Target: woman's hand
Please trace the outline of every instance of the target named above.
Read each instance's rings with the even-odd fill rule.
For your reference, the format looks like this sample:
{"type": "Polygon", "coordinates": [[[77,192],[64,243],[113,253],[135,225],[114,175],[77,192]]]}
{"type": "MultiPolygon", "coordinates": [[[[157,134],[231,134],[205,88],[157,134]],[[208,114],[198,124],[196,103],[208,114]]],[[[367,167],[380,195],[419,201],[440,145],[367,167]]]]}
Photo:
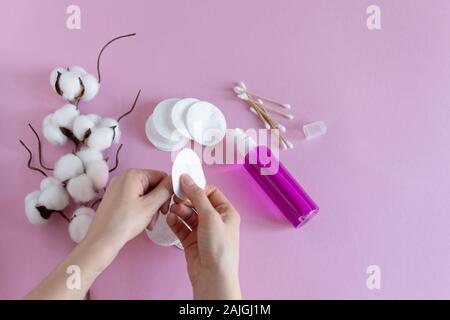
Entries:
{"type": "Polygon", "coordinates": [[[85,240],[87,242],[107,241],[109,245],[120,249],[124,244],[138,235],[149,225],[154,215],[160,210],[166,214],[169,208],[170,199],[173,193],[171,180],[169,176],[163,172],[151,170],[129,169],[112,179],[105,194],[101,203],[98,208],[88,233],[85,240]]]}
{"type": "Polygon", "coordinates": [[[164,173],[158,171],[130,169],[125,171],[118,176],[113,178],[95,215],[87,235],[63,261],[35,288],[24,298],[29,299],[83,299],[94,281],[113,260],[125,243],[132,239],[144,230],[159,209],[166,212],[169,208],[169,202],[172,195],[172,188],[171,179],[164,173]],[[67,272],[69,266],[78,267],[80,280],[78,288],[69,288],[66,282],[69,276],[67,272]]]}
{"type": "Polygon", "coordinates": [[[181,189],[190,200],[184,201],[175,198],[176,204],[172,205],[167,221],[184,246],[189,276],[193,287],[195,299],[241,299],[238,271],[239,253],[239,232],[240,216],[225,196],[216,187],[208,186],[203,190],[197,186],[189,176],[183,175],[181,179],[181,189]],[[187,228],[180,218],[189,225],[192,231],[187,228]]]}

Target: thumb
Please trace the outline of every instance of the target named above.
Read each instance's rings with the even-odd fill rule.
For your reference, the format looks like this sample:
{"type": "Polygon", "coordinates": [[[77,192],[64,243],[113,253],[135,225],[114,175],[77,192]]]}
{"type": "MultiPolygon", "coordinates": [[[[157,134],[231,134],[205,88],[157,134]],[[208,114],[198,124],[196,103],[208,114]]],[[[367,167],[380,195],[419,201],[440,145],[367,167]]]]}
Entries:
{"type": "Polygon", "coordinates": [[[183,192],[186,196],[192,203],[194,207],[200,216],[201,215],[206,214],[214,212],[214,209],[210,202],[210,201],[205,192],[205,191],[198,186],[189,175],[183,174],[180,179],[181,184],[181,188],[183,192]]]}
{"type": "Polygon", "coordinates": [[[146,206],[150,209],[149,211],[155,212],[159,210],[171,197],[173,193],[171,178],[170,176],[166,176],[157,186],[142,198],[146,206]]]}

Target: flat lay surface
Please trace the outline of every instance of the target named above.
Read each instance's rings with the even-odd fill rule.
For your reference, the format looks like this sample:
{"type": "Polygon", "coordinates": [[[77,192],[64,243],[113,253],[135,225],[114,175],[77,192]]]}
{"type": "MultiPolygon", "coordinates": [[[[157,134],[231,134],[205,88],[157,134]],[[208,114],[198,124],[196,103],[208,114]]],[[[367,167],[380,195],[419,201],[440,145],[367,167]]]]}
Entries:
{"type": "MultiPolygon", "coordinates": [[[[39,187],[41,175],[26,168],[27,154],[17,140],[22,139],[37,153],[35,138],[27,126],[30,121],[41,134],[43,117],[66,103],[49,85],[50,72],[57,66],[80,66],[95,74],[97,52],[109,40],[118,35],[134,32],[138,35],[112,44],[102,57],[102,81],[98,95],[92,101],[79,103],[82,112],[117,117],[130,108],[138,90],[143,89],[135,111],[120,123],[123,147],[117,172],[128,167],[151,168],[170,172],[172,165],[170,153],[157,150],[146,138],[145,124],[157,103],[165,99],[193,97],[213,103],[225,114],[228,128],[262,128],[262,124],[231,89],[241,79],[254,91],[290,104],[294,120],[280,120],[287,128],[286,136],[294,145],[294,149],[282,151],[279,159],[320,207],[320,212],[302,228],[294,229],[242,167],[235,165],[204,165],[206,181],[219,187],[233,203],[241,216],[241,244],[240,277],[243,297],[251,299],[312,299],[450,298],[450,156],[448,123],[450,115],[450,2],[434,0],[363,1],[359,0],[213,1],[192,0],[120,1],[75,1],[81,9],[81,30],[69,30],[66,25],[68,1],[42,1],[4,0],[0,22],[0,131],[2,138],[0,201],[2,208],[0,228],[0,298],[21,298],[45,276],[73,247],[64,219],[52,219],[45,225],[33,226],[25,219],[24,196],[39,187]],[[327,134],[307,141],[304,137],[302,125],[321,120],[327,125],[327,134]],[[381,8],[382,30],[368,30],[366,8],[375,3],[381,8]],[[366,284],[367,267],[377,265],[381,271],[381,289],[369,290],[366,284]]],[[[192,295],[182,251],[174,247],[157,246],[144,233],[128,244],[92,287],[92,299],[190,299],[192,295]]],[[[70,152],[70,146],[56,147],[45,141],[43,154],[49,166],[65,152],[70,152]]],[[[112,160],[115,152],[115,145],[107,153],[112,160]]]]}

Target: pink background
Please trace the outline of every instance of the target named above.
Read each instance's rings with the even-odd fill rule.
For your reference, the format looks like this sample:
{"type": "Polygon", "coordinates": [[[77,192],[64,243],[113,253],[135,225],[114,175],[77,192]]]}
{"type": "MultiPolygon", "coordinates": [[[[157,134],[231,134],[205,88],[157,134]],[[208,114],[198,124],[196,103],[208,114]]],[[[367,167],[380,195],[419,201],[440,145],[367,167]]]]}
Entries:
{"type": "MultiPolygon", "coordinates": [[[[49,86],[49,72],[56,66],[81,65],[94,73],[97,51],[109,38],[135,31],[139,36],[113,45],[104,55],[101,92],[93,102],[81,104],[82,111],[116,116],[128,109],[139,87],[144,91],[136,112],[122,123],[124,146],[120,168],[137,167],[170,170],[169,154],[158,151],[145,139],[144,121],[159,100],[171,97],[198,97],[221,106],[230,127],[257,128],[258,121],[233,94],[230,89],[235,81],[244,80],[253,90],[292,103],[296,119],[288,124],[288,136],[295,144],[295,149],[283,152],[280,159],[322,208],[320,214],[300,230],[293,229],[268,199],[257,196],[257,187],[243,171],[217,166],[206,168],[207,180],[223,189],[241,213],[241,281],[244,298],[302,299],[323,298],[450,298],[450,156],[448,123],[450,116],[450,3],[446,1],[365,1],[361,0],[223,1],[74,1],[82,9],[82,30],[71,31],[66,28],[66,8],[72,1],[5,1],[1,3],[0,36],[0,131],[2,139],[1,176],[0,298],[20,298],[43,278],[73,247],[63,220],[54,218],[45,226],[31,226],[24,216],[23,197],[38,186],[41,176],[26,169],[26,154],[17,141],[20,137],[36,150],[35,139],[26,126],[29,120],[40,129],[42,117],[64,104],[49,86]],[[328,135],[313,141],[304,141],[301,124],[322,119],[328,126],[328,135]],[[366,27],[366,8],[374,2],[382,9],[382,31],[369,31],[366,27]],[[367,290],[366,285],[366,267],[372,264],[379,265],[382,273],[382,290],[367,290]]],[[[143,234],[126,246],[114,262],[93,286],[92,298],[138,298],[153,299],[192,298],[182,251],[156,246],[143,234]]],[[[46,144],[44,148],[46,161],[51,164],[63,150],[46,144]]]]}

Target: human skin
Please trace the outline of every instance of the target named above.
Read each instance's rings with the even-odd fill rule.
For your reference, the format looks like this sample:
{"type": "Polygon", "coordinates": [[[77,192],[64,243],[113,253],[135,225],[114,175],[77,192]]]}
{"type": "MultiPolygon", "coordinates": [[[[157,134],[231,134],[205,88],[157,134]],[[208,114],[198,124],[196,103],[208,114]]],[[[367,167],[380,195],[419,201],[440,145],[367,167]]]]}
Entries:
{"type": "MultiPolygon", "coordinates": [[[[89,289],[95,280],[111,263],[126,243],[154,224],[158,212],[167,213],[169,209],[169,203],[173,193],[171,179],[166,173],[150,170],[128,169],[112,179],[98,208],[87,235],[59,265],[36,287],[24,299],[84,299],[89,289]],[[78,266],[80,271],[80,289],[69,289],[66,282],[70,275],[66,273],[68,266],[78,266]]],[[[238,298],[236,284],[239,289],[237,277],[236,253],[228,253],[234,262],[229,275],[223,271],[232,265],[228,262],[223,260],[227,254],[223,254],[224,246],[220,245],[221,241],[214,241],[211,259],[220,259],[216,261],[208,260],[208,264],[202,263],[198,264],[198,259],[187,258],[189,275],[193,284],[194,298],[212,299],[217,298],[238,298]],[[218,284],[213,287],[206,285],[210,281],[214,281],[218,284]]],[[[176,233],[185,244],[187,257],[196,257],[192,254],[194,246],[188,247],[189,241],[193,236],[185,237],[185,231],[179,228],[177,215],[182,217],[186,213],[191,202],[184,203],[180,202],[173,207],[174,212],[168,218],[176,233]]],[[[221,228],[218,223],[210,224],[199,223],[200,226],[209,225],[217,231],[221,228]]],[[[192,203],[200,205],[198,190],[193,196],[192,203]]],[[[205,196],[215,194],[214,200],[219,193],[204,192],[205,196]]],[[[213,212],[203,210],[203,201],[200,212],[213,212]]],[[[216,237],[226,236],[224,231],[216,237]]],[[[199,252],[208,252],[209,250],[199,250],[199,252]]],[[[194,219],[190,217],[189,221],[193,223],[194,219]]]]}
{"type": "Polygon", "coordinates": [[[188,175],[182,175],[181,180],[181,189],[189,200],[185,201],[175,198],[175,204],[171,206],[170,212],[167,218],[167,222],[184,246],[189,276],[192,284],[194,299],[241,299],[239,280],[238,264],[239,260],[239,231],[240,219],[239,215],[232,205],[219,189],[213,186],[207,186],[205,190],[198,187],[188,175]],[[190,227],[192,231],[187,228],[180,218],[184,220],[190,227]]]}

